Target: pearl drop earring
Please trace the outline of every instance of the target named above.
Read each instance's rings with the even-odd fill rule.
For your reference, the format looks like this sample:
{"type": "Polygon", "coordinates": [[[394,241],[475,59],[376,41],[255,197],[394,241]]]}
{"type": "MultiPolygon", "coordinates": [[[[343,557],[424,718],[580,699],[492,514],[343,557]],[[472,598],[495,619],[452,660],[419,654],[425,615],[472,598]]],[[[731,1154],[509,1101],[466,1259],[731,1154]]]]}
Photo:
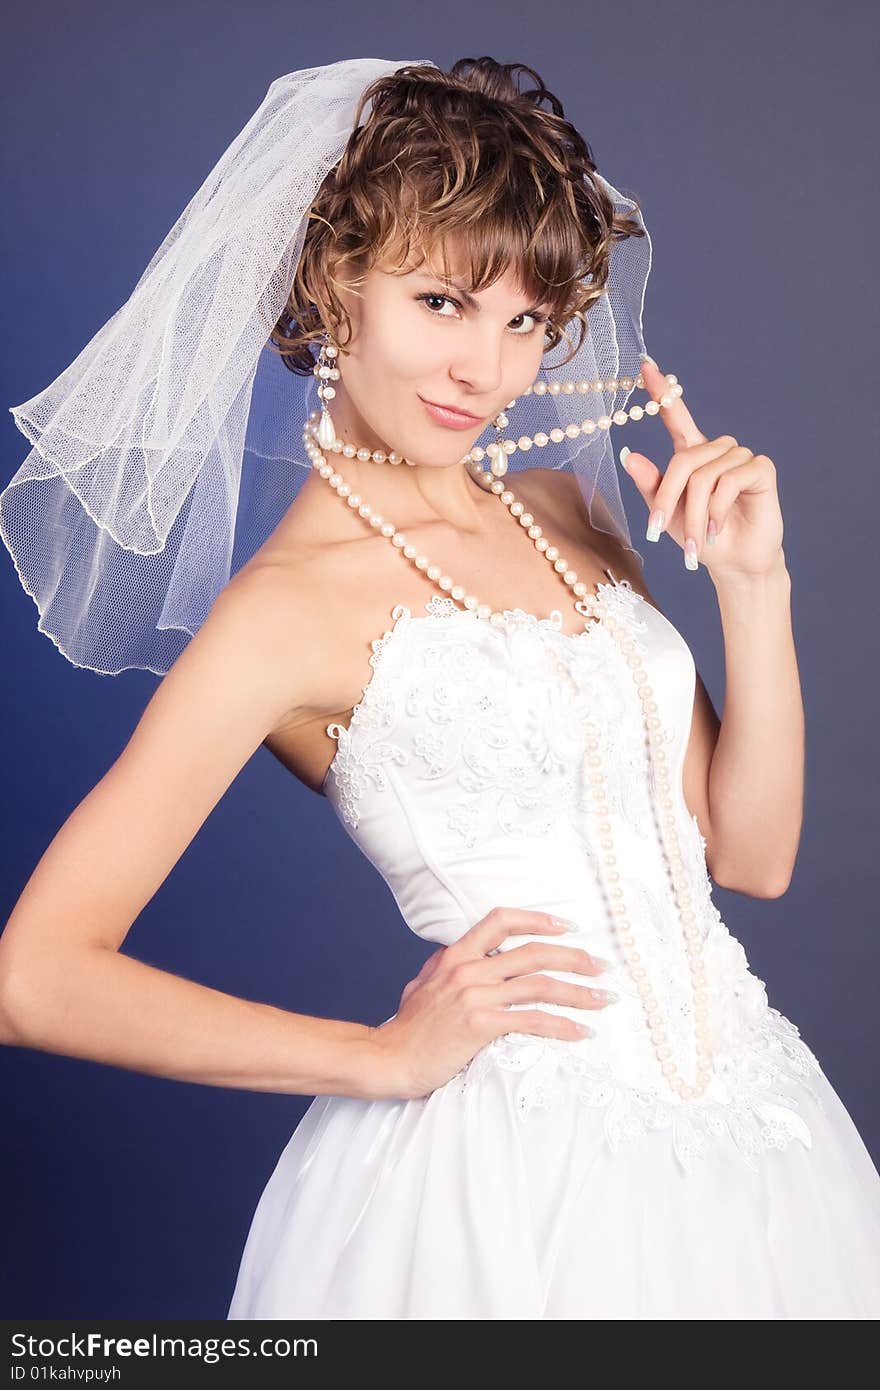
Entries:
{"type": "Polygon", "coordinates": [[[329,334],[325,332],[319,356],[312,372],[318,379],[318,395],[322,405],[319,423],[314,435],[322,449],[360,460],[397,465],[404,462],[409,466],[415,466],[414,462],[404,458],[393,450],[387,453],[380,449],[373,450],[344,443],[338,438],[326,401],[335,398],[336,390],[329,382],[339,380],[341,374],[334,360],[338,357],[339,347],[330,340],[329,334]]]}
{"type": "Polygon", "coordinates": [[[494,418],[493,423],[496,433],[496,441],[488,446],[486,451],[491,458],[490,471],[493,477],[500,478],[504,476],[508,469],[508,455],[505,446],[502,432],[509,424],[509,419],[506,411],[512,409],[516,404],[516,397],[494,418]]]}
{"type": "Polygon", "coordinates": [[[339,370],[334,361],[338,355],[338,347],[330,341],[329,334],[325,332],[318,359],[313,371],[318,380],[318,396],[322,403],[321,417],[318,429],[318,440],[322,448],[329,449],[333,446],[336,436],[335,428],[326,405],[326,400],[335,398],[336,392],[330,381],[338,380],[340,376],[339,370]]]}

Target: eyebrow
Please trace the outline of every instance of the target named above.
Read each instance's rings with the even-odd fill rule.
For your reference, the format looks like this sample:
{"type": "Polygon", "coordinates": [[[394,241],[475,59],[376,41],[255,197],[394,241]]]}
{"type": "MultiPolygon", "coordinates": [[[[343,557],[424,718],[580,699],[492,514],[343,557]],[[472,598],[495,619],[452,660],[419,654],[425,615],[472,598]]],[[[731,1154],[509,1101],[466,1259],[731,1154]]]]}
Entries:
{"type": "MultiPolygon", "coordinates": [[[[453,289],[461,298],[467,307],[479,312],[481,307],[477,299],[466,289],[441,275],[435,275],[429,272],[418,272],[423,279],[432,279],[441,283],[447,288],[453,289]]],[[[533,308],[538,309],[540,305],[534,304],[533,308]]],[[[526,309],[526,313],[531,312],[526,309]]]]}
{"type": "MultiPolygon", "coordinates": [[[[449,280],[442,276],[435,277],[446,287],[454,290],[461,298],[467,307],[479,312],[481,307],[476,298],[465,288],[449,280]]],[[[428,278],[432,278],[429,273],[428,278]]]]}

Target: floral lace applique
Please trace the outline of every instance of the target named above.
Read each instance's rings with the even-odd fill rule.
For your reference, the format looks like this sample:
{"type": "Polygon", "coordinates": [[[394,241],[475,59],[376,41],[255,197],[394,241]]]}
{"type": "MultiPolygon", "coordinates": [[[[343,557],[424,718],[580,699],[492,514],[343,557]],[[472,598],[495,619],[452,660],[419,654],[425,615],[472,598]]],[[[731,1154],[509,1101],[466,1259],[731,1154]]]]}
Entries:
{"type": "MultiPolygon", "coordinates": [[[[461,623],[488,625],[444,595],[432,595],[425,605],[425,618],[414,619],[405,604],[392,609],[393,627],[371,643],[370,663],[374,671],[353,711],[348,727],[332,722],[325,730],[339,745],[324,782],[334,778],[339,795],[339,810],[347,825],[358,828],[361,800],[370,784],[382,791],[389,785],[382,764],[403,764],[415,757],[425,777],[437,780],[457,770],[456,784],[467,794],[456,801],[450,787],[449,826],[473,848],[479,833],[479,812],[471,802],[473,794],[491,789],[497,794],[499,822],[509,835],[549,833],[572,792],[571,755],[583,732],[578,727],[577,710],[568,699],[568,716],[552,720],[560,734],[554,760],[558,775],[548,779],[541,766],[549,754],[541,745],[549,737],[546,718],[526,732],[525,743],[512,723],[510,690],[499,677],[490,653],[461,629],[461,623]],[[419,648],[417,665],[400,690],[381,677],[387,651],[409,623],[436,622],[436,639],[419,648]],[[402,714],[423,724],[411,737],[411,750],[390,736],[402,714]]],[[[600,623],[590,623],[583,633],[564,634],[560,609],[543,619],[516,608],[504,611],[505,624],[490,629],[509,642],[512,667],[522,679],[537,670],[551,699],[564,699],[561,682],[547,681],[546,633],[558,633],[562,647],[612,640],[600,623]]],[[[602,593],[613,594],[615,585],[598,585],[602,593]]],[[[601,691],[607,683],[597,679],[593,690],[601,691]]],[[[627,580],[615,587],[629,588],[627,580]]]]}
{"type": "MultiPolygon", "coordinates": [[[[518,732],[509,684],[501,680],[491,651],[469,639],[457,625],[439,630],[437,640],[422,648],[417,673],[412,677],[405,704],[406,714],[423,727],[412,743],[424,779],[449,778],[447,824],[472,849],[488,827],[482,821],[484,813],[479,794],[488,791],[497,805],[498,822],[508,834],[545,834],[559,813],[547,817],[546,811],[551,802],[547,780],[535,766],[518,732]]],[[[516,666],[518,677],[528,679],[530,674],[525,666],[516,666]]]]}
{"type": "MultiPolygon", "coordinates": [[[[511,702],[507,686],[500,682],[492,654],[459,637],[457,629],[444,629],[436,644],[422,654],[420,670],[407,698],[406,713],[425,722],[451,725],[449,735],[442,740],[423,735],[416,752],[425,761],[427,777],[455,774],[453,783],[465,794],[449,802],[447,824],[471,848],[497,827],[512,838],[548,836],[566,814],[583,816],[582,769],[588,715],[595,716],[603,740],[612,806],[631,819],[641,835],[650,833],[650,800],[634,774],[643,755],[644,734],[636,692],[632,692],[631,709],[636,718],[620,719],[622,665],[613,637],[602,621],[586,623],[583,633],[564,634],[560,609],[541,619],[520,609],[509,609],[497,629],[505,645],[506,665],[516,680],[542,689],[539,701],[511,702]],[[571,682],[555,677],[552,656],[571,673],[571,682]]],[[[628,581],[598,586],[604,603],[633,638],[647,626],[634,612],[637,595],[628,581]]]]}
{"type": "MultiPolygon", "coordinates": [[[[353,829],[358,826],[361,800],[369,784],[383,791],[388,786],[382,764],[418,762],[421,776],[430,780],[450,777],[447,826],[473,849],[481,836],[497,826],[512,839],[550,835],[563,815],[584,816],[581,769],[587,716],[594,717],[600,740],[610,806],[645,839],[654,832],[650,787],[646,782],[644,731],[638,697],[613,637],[602,621],[586,621],[583,632],[563,633],[560,609],[543,619],[518,608],[504,610],[504,623],[490,628],[505,645],[510,670],[516,680],[541,685],[540,701],[514,702],[510,683],[500,680],[493,650],[473,641],[464,624],[484,622],[446,596],[434,595],[425,603],[426,618],[414,619],[405,604],[393,608],[394,626],[371,643],[374,673],[354,709],[348,729],[335,722],[325,730],[340,743],[331,767],[338,789],[341,815],[353,829]],[[406,625],[424,621],[436,623],[436,635],[417,649],[417,661],[399,691],[379,673],[388,648],[406,625]],[[402,714],[417,725],[409,749],[389,736],[402,714]],[[564,663],[574,682],[555,677],[549,655],[564,663]]],[[[648,625],[635,611],[641,597],[626,579],[596,586],[604,608],[622,625],[640,653],[644,650],[637,637],[648,625]]]]}
{"type": "MultiPolygon", "coordinates": [[[[599,751],[606,776],[606,786],[609,806],[643,839],[653,838],[655,831],[652,799],[657,790],[652,767],[646,759],[646,736],[641,705],[629,668],[623,664],[614,638],[603,628],[605,659],[602,663],[593,660],[581,661],[581,650],[576,647],[570,655],[572,675],[579,687],[577,709],[593,718],[599,739],[599,751]]],[[[647,621],[638,615],[636,605],[640,598],[627,579],[612,586],[602,586],[601,598],[603,606],[625,630],[634,654],[644,657],[647,653],[639,637],[647,628],[647,621]]],[[[666,729],[661,729],[668,745],[673,735],[666,729]]]]}
{"type": "Polygon", "coordinates": [[[686,826],[690,833],[682,837],[682,848],[690,873],[691,888],[698,893],[704,905],[720,919],[717,909],[712,899],[712,882],[706,858],[707,843],[700,830],[696,815],[691,814],[686,826]]]}
{"type": "Polygon", "coordinates": [[[478,1084],[495,1067],[521,1074],[514,1099],[519,1118],[525,1122],[533,1109],[546,1110],[575,1101],[603,1111],[603,1136],[613,1152],[655,1130],[667,1131],[680,1165],[688,1171],[718,1143],[729,1140],[750,1168],[757,1169],[757,1156],[764,1151],[785,1149],[795,1139],[809,1149],[813,1143],[809,1126],[798,1112],[801,1096],[809,1094],[821,1108],[821,1094],[812,1081],[821,1074],[820,1064],[793,1024],[768,1003],[764,983],[750,972],[743,948],[722,923],[713,923],[705,942],[710,985],[709,1012],[715,1023],[713,1035],[713,1075],[708,1090],[698,1099],[682,1101],[660,1079],[646,1076],[640,1085],[626,1084],[601,1050],[599,1037],[576,1042],[519,1033],[504,1034],[485,1047],[448,1084],[462,1089],[478,1084]]]}
{"type": "Polygon", "coordinates": [[[397,699],[393,687],[375,679],[375,675],[400,626],[411,619],[410,609],[398,604],[391,612],[395,624],[380,637],[372,640],[369,662],[374,672],[364,688],[361,699],[353,708],[349,727],[333,721],[324,731],[339,744],[325,779],[325,787],[332,774],[339,794],[339,811],[346,824],[356,829],[359,823],[360,802],[370,783],[378,790],[384,791],[388,784],[384,766],[388,761],[401,766],[409,761],[409,752],[388,737],[397,719],[397,699]],[[352,739],[357,729],[360,746],[355,748],[352,739]]]}

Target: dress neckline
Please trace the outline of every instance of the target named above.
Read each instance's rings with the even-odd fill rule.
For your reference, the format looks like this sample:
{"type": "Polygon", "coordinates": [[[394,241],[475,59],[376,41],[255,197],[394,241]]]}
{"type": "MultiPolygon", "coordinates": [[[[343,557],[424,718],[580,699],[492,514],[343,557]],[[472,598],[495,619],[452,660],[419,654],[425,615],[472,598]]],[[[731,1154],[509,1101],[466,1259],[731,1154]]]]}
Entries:
{"type": "MultiPolygon", "coordinates": [[[[441,623],[468,619],[500,637],[506,637],[509,631],[524,627],[532,630],[551,631],[567,642],[576,644],[593,639],[599,629],[605,630],[601,619],[585,619],[583,630],[566,633],[562,628],[562,609],[553,609],[547,617],[539,617],[521,608],[501,610],[507,622],[498,625],[478,616],[474,610],[464,608],[446,594],[434,594],[424,603],[425,613],[415,615],[406,604],[396,603],[391,610],[392,626],[370,641],[371,653],[369,660],[372,670],[358,700],[350,710],[347,726],[334,721],[327,726],[327,734],[335,728],[346,742],[359,722],[361,709],[368,700],[385,653],[390,646],[396,645],[402,632],[418,624],[441,623]]],[[[617,580],[610,568],[606,567],[602,572],[609,576],[609,582],[598,580],[592,587],[592,598],[599,598],[602,591],[624,590],[635,600],[643,598],[627,579],[617,580]]],[[[342,747],[338,746],[319,786],[319,794],[326,796],[327,787],[342,752],[342,747]]]]}

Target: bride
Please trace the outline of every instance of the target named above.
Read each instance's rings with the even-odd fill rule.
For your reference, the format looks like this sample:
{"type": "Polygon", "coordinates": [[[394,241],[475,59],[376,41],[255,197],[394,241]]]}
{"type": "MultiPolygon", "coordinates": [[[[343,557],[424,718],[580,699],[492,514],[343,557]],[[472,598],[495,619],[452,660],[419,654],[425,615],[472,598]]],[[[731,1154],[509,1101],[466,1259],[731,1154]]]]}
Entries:
{"type": "MultiPolygon", "coordinates": [[[[642,221],[622,215],[559,104],[529,68],[463,59],[447,74],[430,65],[351,60],[275,82],[249,133],[301,152],[303,120],[347,91],[357,99],[351,139],[310,196],[296,259],[274,304],[267,380],[281,437],[301,429],[297,485],[251,435],[243,452],[271,466],[257,476],[256,503],[231,479],[226,357],[210,328],[240,346],[242,325],[226,325],[260,250],[238,225],[189,372],[175,381],[202,403],[150,460],[152,429],[102,439],[111,474],[90,470],[82,434],[57,409],[29,402],[15,414],[36,449],[0,499],[4,535],[45,629],[68,658],[106,672],[138,664],[164,675],[119,759],[65,822],[27,882],[0,940],[0,994],[4,1041],[218,1087],[316,1097],[279,1159],[253,1214],[228,1318],[874,1318],[880,1312],[880,1178],[846,1110],[797,1028],[771,1005],[712,899],[712,883],[754,897],[785,894],[799,848],[803,803],[804,720],[774,462],[727,434],[708,438],[613,296],[617,376],[596,319],[620,250],[645,236],[642,221]],[[305,786],[329,798],[341,824],[390,885],[406,924],[434,948],[390,1019],[371,1025],[292,1013],[209,989],[125,956],[130,929],[243,766],[262,744],[305,786]],[[636,386],[669,433],[664,469],[628,450],[625,467],[643,504],[649,543],[668,537],[688,568],[713,582],[725,652],[724,716],[719,720],[682,635],[658,608],[629,538],[606,446],[613,407],[636,386]],[[75,618],[56,601],[59,569],[76,547],[25,562],[25,493],[56,467],[57,508],[72,536],[99,516],[116,545],[112,560],[92,567],[75,618]],[[590,416],[566,469],[517,458],[557,440],[538,426],[549,405],[563,424],[590,416]],[[230,573],[235,509],[285,500],[252,553],[230,573]],[[567,392],[539,389],[545,356],[582,329],[567,392]],[[196,476],[185,471],[187,448],[203,461],[186,526],[159,525],[196,476]],[[193,599],[211,566],[228,565],[203,612],[193,599]],[[297,381],[319,385],[317,408],[291,406],[297,381]],[[134,545],[135,520],[161,531],[162,546],[134,545]],[[125,601],[112,632],[102,584],[125,601]],[[520,92],[513,67],[532,75],[536,90],[520,92]],[[476,445],[494,423],[498,448],[476,445]]],[[[160,285],[145,320],[152,333],[171,295],[194,281],[159,274],[187,242],[163,247],[130,305],[160,285]]],[[[191,216],[214,209],[216,180],[191,216]]]]}

